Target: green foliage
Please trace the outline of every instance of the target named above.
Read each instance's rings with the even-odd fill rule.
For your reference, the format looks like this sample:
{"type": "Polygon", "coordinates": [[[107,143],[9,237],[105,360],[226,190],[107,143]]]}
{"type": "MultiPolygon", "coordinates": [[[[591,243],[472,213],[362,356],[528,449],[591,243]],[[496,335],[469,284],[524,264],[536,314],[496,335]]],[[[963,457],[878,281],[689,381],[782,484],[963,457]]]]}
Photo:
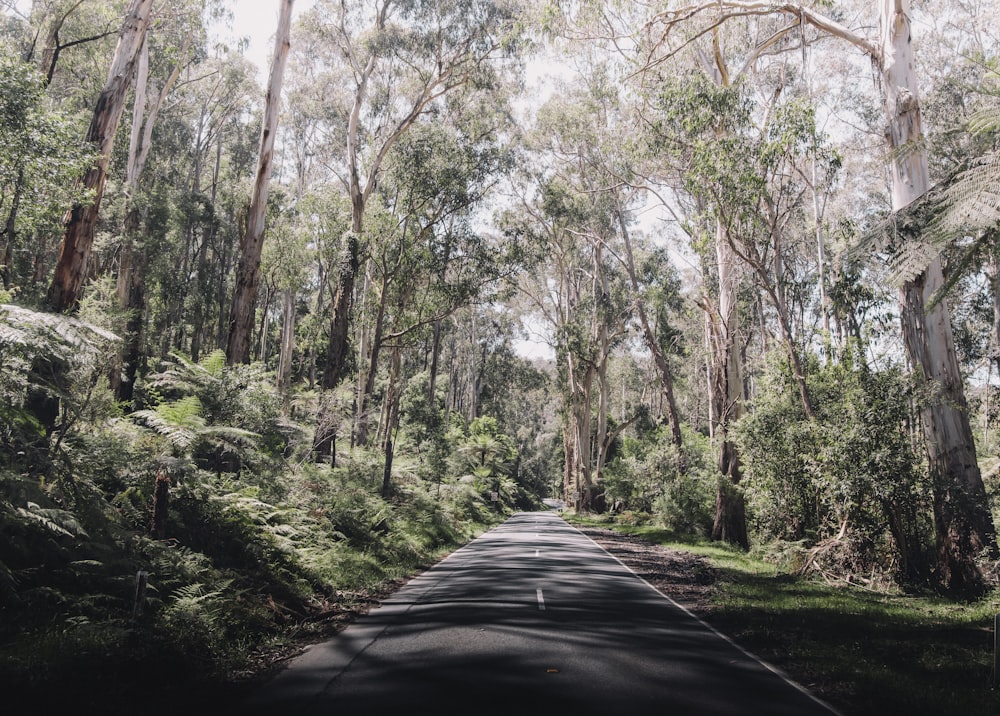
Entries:
{"type": "Polygon", "coordinates": [[[13,266],[0,266],[4,287],[16,287],[23,291],[38,291],[38,282],[30,280],[34,271],[32,241],[37,233],[58,234],[66,207],[85,199],[77,181],[95,157],[82,141],[83,130],[79,125],[79,119],[64,109],[57,108],[45,95],[44,81],[34,66],[16,55],[13,43],[3,42],[0,47],[0,224],[12,223],[4,232],[13,266]]]}
{"type": "Polygon", "coordinates": [[[116,336],[90,323],[70,317],[33,311],[16,305],[0,305],[0,454],[5,456],[9,464],[37,470],[43,469],[50,449],[49,439],[56,430],[61,411],[63,436],[91,399],[97,379],[105,364],[106,356],[117,341],[116,336]]]}
{"type": "Polygon", "coordinates": [[[682,455],[671,442],[669,425],[662,424],[635,437],[625,437],[620,456],[608,464],[603,478],[608,502],[614,512],[627,512],[649,515],[650,521],[678,534],[706,536],[710,534],[714,515],[716,472],[710,443],[704,436],[685,429],[682,455]]]}
{"type": "Polygon", "coordinates": [[[225,353],[217,349],[196,362],[179,353],[173,353],[161,371],[148,376],[143,388],[147,401],[155,403],[153,408],[134,412],[131,417],[165,437],[175,449],[192,457],[206,468],[232,470],[245,463],[254,463],[281,455],[302,431],[282,416],[280,398],[260,366],[226,366],[225,353]]]}
{"type": "Polygon", "coordinates": [[[929,522],[929,484],[914,451],[908,431],[910,389],[898,369],[875,373],[848,358],[843,362],[810,369],[808,385],[816,416],[813,421],[804,417],[788,367],[780,360],[771,361],[748,413],[736,424],[735,433],[746,475],[744,483],[751,520],[759,540],[802,541],[806,546],[847,536],[844,568],[855,571],[892,570],[923,555],[932,539],[929,522]]]}
{"type": "Polygon", "coordinates": [[[810,691],[845,713],[873,716],[902,708],[919,715],[963,713],[986,716],[995,710],[996,692],[990,686],[993,651],[992,631],[994,616],[1000,612],[1000,594],[994,591],[976,602],[957,603],[934,595],[876,591],[856,584],[845,586],[802,578],[742,550],[718,543],[684,537],[649,526],[634,526],[569,518],[571,522],[606,527],[666,547],[680,557],[709,563],[694,569],[712,585],[708,607],[692,602],[692,609],[757,655],[780,668],[799,683],[811,683],[810,691]]]}

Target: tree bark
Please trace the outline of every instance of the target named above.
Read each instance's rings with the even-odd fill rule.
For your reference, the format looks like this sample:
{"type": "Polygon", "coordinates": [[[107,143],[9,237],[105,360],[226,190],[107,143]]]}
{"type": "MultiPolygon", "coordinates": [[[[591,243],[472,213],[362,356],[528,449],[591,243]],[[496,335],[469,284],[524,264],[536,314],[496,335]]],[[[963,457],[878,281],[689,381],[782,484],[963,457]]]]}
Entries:
{"type": "MultiPolygon", "coordinates": [[[[920,409],[933,494],[940,580],[952,591],[979,591],[985,587],[985,577],[976,560],[984,556],[995,561],[998,557],[996,532],[977,460],[962,378],[957,359],[947,303],[936,296],[945,282],[939,257],[918,277],[906,283],[900,291],[900,313],[904,340],[916,379],[933,390],[920,409]]],[[[883,55],[884,113],[887,124],[886,136],[891,160],[893,210],[901,209],[928,191],[929,179],[926,152],[919,146],[923,139],[914,55],[912,50],[908,0],[883,0],[880,14],[883,55]]]]}
{"type": "Polygon", "coordinates": [[[144,250],[137,250],[131,238],[138,229],[140,218],[134,206],[127,217],[125,230],[128,237],[120,258],[117,286],[117,296],[119,303],[126,311],[126,320],[120,357],[113,367],[110,377],[110,387],[114,392],[117,401],[129,405],[133,403],[135,381],[141,356],[142,332],[145,319],[146,298],[145,289],[146,257],[144,250]]]}
{"type": "Polygon", "coordinates": [[[64,233],[54,276],[47,295],[47,305],[56,312],[66,312],[76,308],[88,265],[115,136],[124,108],[126,95],[131,84],[138,56],[149,25],[152,0],[132,0],[121,31],[106,83],[97,101],[86,139],[98,150],[98,161],[82,177],[82,186],[94,193],[92,203],[74,205],[64,220],[64,233]]]}
{"type": "Polygon", "coordinates": [[[394,445],[393,440],[399,420],[399,410],[400,388],[399,382],[401,369],[401,350],[399,346],[394,346],[391,354],[389,382],[386,390],[385,405],[386,418],[383,444],[385,459],[381,494],[384,499],[388,499],[391,495],[391,480],[394,445]]]}
{"type": "Polygon", "coordinates": [[[353,231],[345,237],[346,242],[338,273],[338,280],[331,308],[332,312],[329,341],[327,348],[325,365],[320,383],[322,388],[329,390],[335,388],[341,380],[348,353],[349,331],[349,318],[354,290],[354,282],[359,266],[360,247],[358,234],[353,231]]]}
{"type": "Polygon", "coordinates": [[[249,362],[251,338],[253,330],[259,281],[259,269],[262,249],[274,145],[280,111],[282,82],[290,44],[291,17],[294,0],[281,0],[279,19],[265,105],[264,123],[262,128],[255,181],[245,232],[241,239],[241,254],[235,281],[226,354],[229,365],[249,362]]]}
{"type": "Polygon", "coordinates": [[[165,470],[161,468],[155,477],[150,532],[153,537],[161,540],[166,538],[167,532],[167,523],[169,511],[169,503],[171,480],[165,470]]]}
{"type": "Polygon", "coordinates": [[[4,238],[4,247],[3,254],[0,258],[0,274],[5,289],[9,289],[11,285],[11,279],[13,275],[14,247],[16,237],[17,219],[23,190],[24,178],[24,170],[23,165],[18,169],[18,176],[11,202],[11,208],[6,220],[2,234],[4,238]]]}
{"type": "Polygon", "coordinates": [[[377,377],[379,356],[385,328],[386,306],[388,295],[388,279],[384,274],[380,285],[379,305],[377,309],[374,329],[370,342],[367,370],[363,371],[362,375],[359,380],[355,434],[356,445],[362,446],[366,444],[368,437],[369,417],[368,412],[377,377]]]}
{"type": "Polygon", "coordinates": [[[292,363],[295,340],[295,290],[286,288],[282,293],[282,327],[277,376],[276,380],[278,389],[283,395],[287,395],[291,386],[292,363]]]}
{"type": "Polygon", "coordinates": [[[715,438],[719,445],[718,471],[720,476],[717,490],[716,511],[711,538],[735,544],[747,549],[749,545],[746,522],[744,497],[739,485],[741,478],[740,460],[736,446],[729,436],[730,425],[742,414],[743,395],[741,362],[737,342],[738,326],[736,256],[720,222],[717,226],[716,246],[719,282],[718,314],[713,322],[713,370],[712,393],[715,438]]]}

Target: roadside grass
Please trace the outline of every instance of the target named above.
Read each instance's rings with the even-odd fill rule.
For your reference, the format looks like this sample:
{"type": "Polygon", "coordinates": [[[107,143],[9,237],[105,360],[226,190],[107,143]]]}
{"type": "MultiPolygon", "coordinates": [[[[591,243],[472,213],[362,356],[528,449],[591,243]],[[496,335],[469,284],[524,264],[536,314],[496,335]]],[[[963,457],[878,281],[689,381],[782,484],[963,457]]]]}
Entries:
{"type": "Polygon", "coordinates": [[[991,687],[993,674],[994,614],[1000,614],[1000,592],[993,592],[974,602],[955,601],[931,594],[881,593],[854,586],[837,586],[815,578],[786,573],[773,564],[724,545],[681,537],[659,527],[616,524],[610,521],[565,514],[571,524],[611,529],[640,537],[652,543],[708,558],[716,574],[711,605],[696,610],[700,617],[752,653],[770,663],[847,716],[872,716],[879,714],[994,716],[1000,713],[1000,690],[991,687]]]}

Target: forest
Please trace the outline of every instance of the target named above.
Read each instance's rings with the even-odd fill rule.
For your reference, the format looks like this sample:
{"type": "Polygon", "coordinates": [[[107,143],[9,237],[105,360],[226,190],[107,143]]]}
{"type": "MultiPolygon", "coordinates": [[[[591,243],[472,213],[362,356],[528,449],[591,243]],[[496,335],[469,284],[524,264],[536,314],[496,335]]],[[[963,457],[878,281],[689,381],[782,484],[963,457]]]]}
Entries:
{"type": "Polygon", "coordinates": [[[39,684],[80,669],[101,684],[104,654],[128,653],[137,679],[155,662],[190,674],[251,671],[256,654],[368,600],[514,513],[561,499],[568,513],[657,528],[758,556],[792,575],[887,593],[927,593],[958,602],[996,595],[1000,563],[1000,192],[1000,47],[995,0],[627,1],[559,0],[260,0],[254,9],[273,34],[268,66],[256,67],[241,40],[219,39],[246,5],[227,0],[6,0],[0,14],[0,674],[39,684]]]}

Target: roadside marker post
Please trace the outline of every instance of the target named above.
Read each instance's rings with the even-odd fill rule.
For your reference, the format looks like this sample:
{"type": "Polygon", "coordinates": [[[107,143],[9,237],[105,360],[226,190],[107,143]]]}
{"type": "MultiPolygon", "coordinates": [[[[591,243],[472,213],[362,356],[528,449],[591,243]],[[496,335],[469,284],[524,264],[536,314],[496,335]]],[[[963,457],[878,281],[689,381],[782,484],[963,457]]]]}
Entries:
{"type": "Polygon", "coordinates": [[[994,654],[992,680],[991,688],[996,689],[998,685],[998,680],[1000,680],[1000,614],[996,614],[994,620],[994,654]]]}

